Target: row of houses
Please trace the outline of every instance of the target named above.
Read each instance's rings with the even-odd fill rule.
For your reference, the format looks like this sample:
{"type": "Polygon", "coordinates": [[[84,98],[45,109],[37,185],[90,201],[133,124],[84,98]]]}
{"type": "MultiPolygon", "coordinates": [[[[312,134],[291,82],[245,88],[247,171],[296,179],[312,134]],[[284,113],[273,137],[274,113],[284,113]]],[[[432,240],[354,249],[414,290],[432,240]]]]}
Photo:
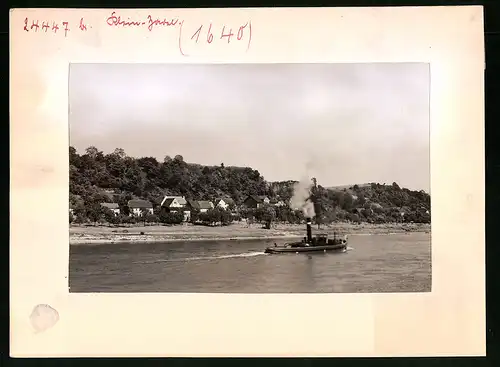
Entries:
{"type": "MultiPolygon", "coordinates": [[[[183,211],[185,215],[185,220],[189,219],[191,211],[196,210],[200,212],[206,212],[211,209],[218,208],[226,210],[234,210],[236,206],[234,202],[231,198],[219,198],[214,201],[198,201],[186,199],[184,196],[165,196],[159,205],[161,209],[168,212],[173,211],[183,211]]],[[[266,204],[276,206],[283,206],[286,204],[281,200],[272,200],[265,196],[259,196],[249,195],[243,202],[243,207],[256,209],[266,204]]],[[[129,210],[129,215],[140,215],[145,212],[154,213],[154,204],[146,200],[134,199],[128,201],[127,205],[129,210]]],[[[100,205],[110,210],[116,215],[120,215],[120,208],[118,204],[105,202],[100,205]]],[[[70,211],[73,215],[73,209],[70,205],[70,211]]]]}

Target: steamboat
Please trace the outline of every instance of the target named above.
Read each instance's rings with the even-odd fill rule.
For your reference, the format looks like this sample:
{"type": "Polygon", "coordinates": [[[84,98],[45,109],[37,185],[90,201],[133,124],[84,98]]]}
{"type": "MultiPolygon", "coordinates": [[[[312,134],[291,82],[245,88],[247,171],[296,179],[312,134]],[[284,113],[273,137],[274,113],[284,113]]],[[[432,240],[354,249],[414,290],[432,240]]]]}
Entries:
{"type": "Polygon", "coordinates": [[[329,239],[327,234],[317,234],[314,238],[312,235],[311,218],[306,218],[306,236],[299,242],[287,243],[282,246],[278,246],[274,243],[274,247],[267,247],[264,252],[268,254],[292,253],[311,252],[345,252],[347,249],[347,236],[340,237],[339,239],[335,233],[333,238],[329,239]]]}

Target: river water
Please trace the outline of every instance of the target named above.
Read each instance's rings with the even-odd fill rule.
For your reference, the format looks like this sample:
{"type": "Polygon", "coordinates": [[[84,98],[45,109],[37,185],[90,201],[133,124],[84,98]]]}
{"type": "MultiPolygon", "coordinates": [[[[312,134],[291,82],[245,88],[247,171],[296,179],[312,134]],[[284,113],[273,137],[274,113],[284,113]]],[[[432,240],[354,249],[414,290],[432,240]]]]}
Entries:
{"type": "Polygon", "coordinates": [[[264,248],[275,243],[281,244],[285,240],[205,241],[188,242],[82,245],[70,245],[70,292],[197,292],[256,293],[367,292],[431,292],[431,254],[430,233],[405,233],[388,235],[350,235],[349,240],[349,251],[342,253],[293,254],[269,255],[263,253],[264,248]]]}

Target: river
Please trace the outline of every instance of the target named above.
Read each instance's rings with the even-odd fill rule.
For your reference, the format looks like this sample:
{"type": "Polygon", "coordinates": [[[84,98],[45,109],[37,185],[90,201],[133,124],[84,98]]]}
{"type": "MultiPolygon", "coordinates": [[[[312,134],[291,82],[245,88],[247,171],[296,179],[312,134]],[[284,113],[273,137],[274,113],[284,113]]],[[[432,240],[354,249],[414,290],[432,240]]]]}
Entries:
{"type": "Polygon", "coordinates": [[[285,240],[203,241],[158,243],[97,244],[70,245],[70,292],[175,292],[280,293],[343,292],[347,293],[364,292],[431,292],[431,254],[430,233],[404,233],[388,235],[350,235],[349,240],[349,251],[342,253],[295,254],[265,255],[262,250],[275,242],[279,244],[285,240]]]}

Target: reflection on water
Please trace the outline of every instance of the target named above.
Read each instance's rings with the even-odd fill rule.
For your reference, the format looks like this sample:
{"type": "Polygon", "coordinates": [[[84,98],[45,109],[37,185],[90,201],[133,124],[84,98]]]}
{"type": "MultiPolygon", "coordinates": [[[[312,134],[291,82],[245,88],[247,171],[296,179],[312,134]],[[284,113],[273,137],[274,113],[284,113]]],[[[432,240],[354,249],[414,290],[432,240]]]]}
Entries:
{"type": "Polygon", "coordinates": [[[359,236],[354,235],[349,238],[350,251],[343,253],[290,254],[268,255],[263,253],[263,249],[275,241],[224,241],[157,243],[91,245],[75,245],[70,247],[70,282],[71,292],[215,292],[270,293],[297,292],[301,293],[322,292],[422,292],[431,290],[431,257],[430,234],[415,233],[411,234],[359,236]]]}

